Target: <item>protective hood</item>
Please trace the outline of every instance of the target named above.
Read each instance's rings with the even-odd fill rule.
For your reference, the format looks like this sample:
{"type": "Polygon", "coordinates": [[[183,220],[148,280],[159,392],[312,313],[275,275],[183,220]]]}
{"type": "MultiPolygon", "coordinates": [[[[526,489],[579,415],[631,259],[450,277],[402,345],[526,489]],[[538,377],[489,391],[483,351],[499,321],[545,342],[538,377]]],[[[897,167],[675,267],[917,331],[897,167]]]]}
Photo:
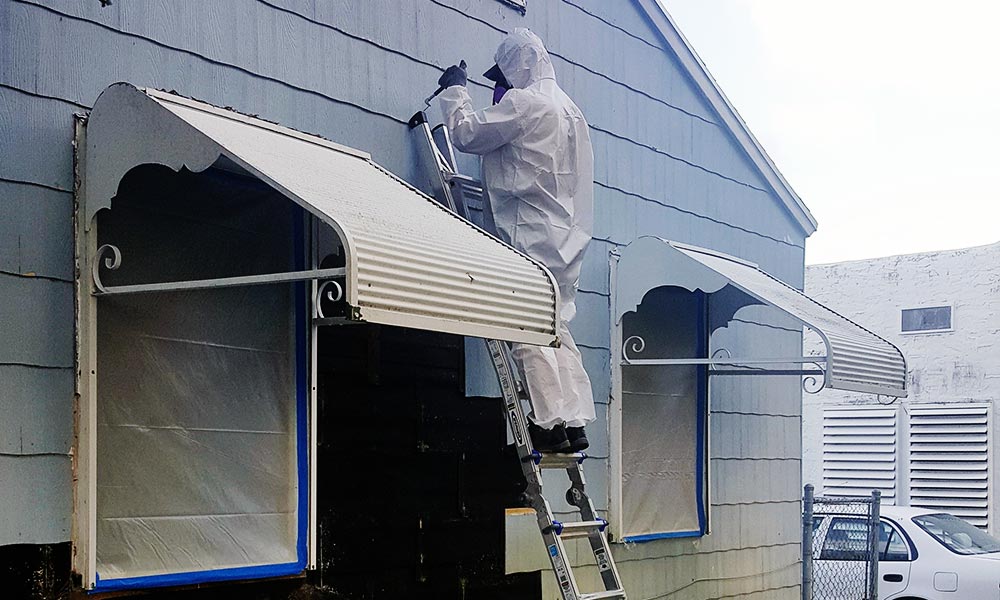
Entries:
{"type": "Polygon", "coordinates": [[[556,79],[550,57],[541,39],[529,30],[525,28],[517,28],[506,37],[499,46],[495,55],[495,61],[510,84],[515,88],[525,88],[543,79],[556,79]]]}

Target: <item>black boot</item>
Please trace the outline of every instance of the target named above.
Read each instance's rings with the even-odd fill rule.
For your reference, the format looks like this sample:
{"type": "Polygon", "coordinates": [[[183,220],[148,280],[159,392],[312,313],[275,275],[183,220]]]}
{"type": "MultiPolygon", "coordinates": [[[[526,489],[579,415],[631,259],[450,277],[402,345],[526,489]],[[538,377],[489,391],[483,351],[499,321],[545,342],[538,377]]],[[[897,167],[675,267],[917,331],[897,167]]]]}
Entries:
{"type": "Polygon", "coordinates": [[[542,453],[550,453],[567,452],[570,448],[570,443],[567,437],[566,431],[563,425],[557,425],[551,429],[544,429],[534,424],[529,422],[528,429],[535,450],[542,453]]]}
{"type": "Polygon", "coordinates": [[[587,439],[584,427],[566,427],[566,433],[570,446],[570,450],[573,452],[580,452],[587,449],[589,446],[589,440],[587,439]]]}

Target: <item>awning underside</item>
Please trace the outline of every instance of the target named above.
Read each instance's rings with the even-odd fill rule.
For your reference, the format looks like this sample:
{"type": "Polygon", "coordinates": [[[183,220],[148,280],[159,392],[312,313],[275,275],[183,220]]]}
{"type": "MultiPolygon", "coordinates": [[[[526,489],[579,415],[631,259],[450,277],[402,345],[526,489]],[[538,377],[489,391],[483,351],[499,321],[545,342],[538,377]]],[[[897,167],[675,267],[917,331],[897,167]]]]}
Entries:
{"type": "Polygon", "coordinates": [[[542,345],[557,343],[558,291],[546,269],[450,212],[381,167],[365,153],[265,121],[167,93],[115,83],[97,101],[88,122],[85,198],[87,225],[100,209],[110,207],[120,179],[134,166],[152,163],[201,171],[224,159],[293,200],[335,231],[344,247],[347,262],[343,291],[350,319],[542,345]]]}
{"type": "MultiPolygon", "coordinates": [[[[711,294],[719,292],[725,295],[729,311],[727,321],[740,307],[752,304],[765,304],[777,308],[816,332],[822,339],[826,347],[825,363],[824,387],[899,397],[906,397],[906,365],[904,357],[896,346],[765,272],[756,265],[714,251],[651,237],[642,237],[622,250],[617,271],[617,308],[615,318],[619,320],[625,313],[636,309],[647,291],[660,286],[677,286],[693,291],[698,290],[711,294]]],[[[803,357],[801,364],[814,362],[803,357]]]]}

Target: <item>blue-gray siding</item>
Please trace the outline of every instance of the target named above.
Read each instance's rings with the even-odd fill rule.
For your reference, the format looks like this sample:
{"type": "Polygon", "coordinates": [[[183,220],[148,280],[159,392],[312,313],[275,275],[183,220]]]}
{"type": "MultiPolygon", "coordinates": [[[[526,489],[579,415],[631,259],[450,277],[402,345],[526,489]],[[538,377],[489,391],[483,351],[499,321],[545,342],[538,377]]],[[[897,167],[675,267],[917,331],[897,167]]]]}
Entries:
{"type": "MultiPolygon", "coordinates": [[[[103,9],[97,0],[0,0],[0,270],[0,408],[5,416],[0,432],[0,477],[24,476],[19,489],[0,481],[0,544],[67,539],[71,492],[69,453],[72,416],[72,114],[85,111],[105,87],[119,80],[169,90],[272,120],[371,152],[379,163],[409,179],[418,169],[405,122],[433,87],[443,67],[464,57],[473,67],[470,89],[477,103],[488,103],[490,91],[482,76],[504,31],[528,25],[547,41],[560,81],[591,121],[595,155],[595,239],[587,255],[574,330],[593,380],[600,416],[606,415],[610,380],[608,251],[647,233],[713,248],[751,260],[796,286],[802,283],[804,235],[714,113],[640,9],[622,0],[534,0],[523,17],[496,0],[249,0],[117,2],[103,9]]],[[[763,527],[758,516],[772,510],[766,522],[797,512],[798,388],[764,379],[718,384],[713,419],[717,542],[704,552],[730,553],[765,547],[795,544],[780,526],[763,527]],[[774,489],[732,483],[774,480],[774,489]],[[724,533],[728,522],[741,524],[738,537],[724,533]]],[[[595,498],[606,509],[608,440],[605,426],[596,426],[592,435],[596,459],[587,467],[595,498]]],[[[797,335],[748,322],[731,327],[761,344],[795,346],[797,335]]],[[[681,552],[669,544],[648,546],[630,556],[668,555],[681,552]]],[[[745,592],[788,587],[773,578],[760,577],[745,592]]],[[[469,391],[484,389],[489,371],[473,373],[469,391]]],[[[475,168],[475,159],[463,158],[465,168],[475,168]]]]}

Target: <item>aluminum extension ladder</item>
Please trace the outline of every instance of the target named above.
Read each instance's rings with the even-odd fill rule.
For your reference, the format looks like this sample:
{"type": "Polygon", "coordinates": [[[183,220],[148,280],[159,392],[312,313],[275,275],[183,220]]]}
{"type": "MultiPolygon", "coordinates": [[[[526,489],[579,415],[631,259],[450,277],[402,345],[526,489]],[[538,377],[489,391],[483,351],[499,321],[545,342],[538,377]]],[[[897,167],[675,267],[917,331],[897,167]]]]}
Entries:
{"type": "MultiPolygon", "coordinates": [[[[627,600],[605,533],[607,521],[596,516],[592,501],[585,492],[585,479],[582,465],[587,456],[583,453],[542,454],[534,449],[527,428],[522,401],[530,400],[517,378],[517,371],[513,368],[508,343],[497,340],[485,340],[497,375],[504,400],[506,417],[527,484],[526,495],[529,505],[535,511],[539,528],[560,589],[563,600],[591,600],[608,599],[627,600]],[[581,593],[566,555],[564,540],[588,538],[605,589],[595,593],[581,593]],[[567,501],[580,511],[580,521],[564,522],[556,520],[542,492],[542,473],[543,469],[561,469],[567,472],[571,485],[566,494],[567,501]]],[[[439,202],[464,218],[469,219],[469,202],[486,200],[481,182],[457,172],[454,149],[447,129],[443,124],[431,129],[423,112],[417,112],[408,123],[415,136],[421,162],[426,170],[433,193],[439,202]]],[[[489,208],[484,206],[484,218],[488,218],[489,208]]]]}

